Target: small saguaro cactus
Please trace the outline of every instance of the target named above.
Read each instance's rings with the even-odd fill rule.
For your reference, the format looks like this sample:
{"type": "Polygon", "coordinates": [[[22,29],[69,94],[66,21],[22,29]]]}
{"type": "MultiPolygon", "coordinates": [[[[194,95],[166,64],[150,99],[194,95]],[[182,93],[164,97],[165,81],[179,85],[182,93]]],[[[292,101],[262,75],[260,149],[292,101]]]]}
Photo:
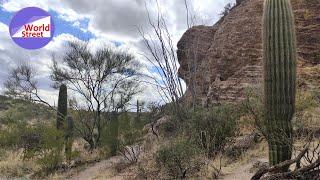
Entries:
{"type": "Polygon", "coordinates": [[[119,135],[119,118],[117,112],[112,112],[112,117],[110,123],[110,154],[113,156],[117,154],[119,143],[118,137],[119,135]]]}
{"type": "Polygon", "coordinates": [[[73,118],[70,116],[68,116],[67,119],[67,126],[66,133],[67,137],[72,137],[73,135],[73,131],[74,125],[73,118]]]}
{"type": "Polygon", "coordinates": [[[263,49],[264,71],[264,94],[266,131],[269,148],[269,159],[270,165],[274,165],[289,159],[291,159],[292,151],[292,122],[291,122],[295,109],[296,79],[296,61],[297,57],[296,46],[296,41],[293,12],[290,0],[265,0],[264,4],[263,23],[263,49]]]}
{"type": "Polygon", "coordinates": [[[69,162],[71,160],[71,156],[73,140],[73,131],[74,123],[72,117],[68,116],[67,119],[67,125],[65,139],[65,150],[66,158],[69,162]]]}
{"type": "Polygon", "coordinates": [[[58,105],[57,120],[56,125],[57,129],[62,130],[64,127],[66,123],[65,123],[67,116],[67,106],[68,102],[67,97],[67,86],[63,84],[60,87],[59,92],[58,105]]]}
{"type": "Polygon", "coordinates": [[[136,117],[138,121],[140,118],[141,109],[140,105],[139,100],[137,100],[136,105],[136,117]]]}

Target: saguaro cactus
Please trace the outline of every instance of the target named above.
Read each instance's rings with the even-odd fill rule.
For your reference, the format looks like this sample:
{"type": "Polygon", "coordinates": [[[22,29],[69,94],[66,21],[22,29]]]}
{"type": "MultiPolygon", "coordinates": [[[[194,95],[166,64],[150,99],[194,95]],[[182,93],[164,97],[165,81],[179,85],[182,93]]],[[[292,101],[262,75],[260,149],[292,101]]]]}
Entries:
{"type": "Polygon", "coordinates": [[[110,154],[113,156],[117,154],[119,143],[118,137],[119,135],[119,114],[118,116],[117,112],[112,112],[112,117],[110,123],[110,154]]]}
{"type": "Polygon", "coordinates": [[[140,105],[139,100],[137,100],[136,105],[136,118],[138,122],[140,119],[141,108],[140,105]]]}
{"type": "Polygon", "coordinates": [[[65,138],[65,150],[66,158],[69,162],[71,160],[71,156],[73,140],[73,131],[74,123],[72,117],[68,116],[67,119],[67,126],[65,138]]]}
{"type": "Polygon", "coordinates": [[[269,147],[269,157],[270,165],[274,165],[286,160],[291,159],[292,151],[292,124],[291,120],[294,113],[295,107],[296,81],[296,40],[294,26],[294,20],[292,8],[290,0],[265,0],[264,6],[263,25],[263,47],[264,51],[263,55],[264,63],[264,83],[266,128],[269,147]]]}
{"type": "Polygon", "coordinates": [[[57,119],[56,126],[59,130],[63,129],[66,123],[65,123],[67,115],[67,89],[66,85],[62,84],[60,87],[59,91],[58,106],[57,119]]]}

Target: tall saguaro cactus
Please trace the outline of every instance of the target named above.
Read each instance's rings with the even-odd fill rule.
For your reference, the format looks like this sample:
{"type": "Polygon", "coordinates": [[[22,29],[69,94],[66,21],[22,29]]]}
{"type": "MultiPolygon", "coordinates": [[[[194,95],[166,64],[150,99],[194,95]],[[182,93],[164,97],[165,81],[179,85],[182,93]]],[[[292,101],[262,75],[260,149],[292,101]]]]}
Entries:
{"type": "Polygon", "coordinates": [[[67,86],[63,84],[60,86],[59,93],[58,104],[57,121],[56,123],[57,129],[62,130],[66,124],[67,112],[67,86]]]}
{"type": "Polygon", "coordinates": [[[292,8],[290,0],[265,0],[264,4],[263,27],[263,43],[264,77],[265,111],[267,136],[269,147],[269,157],[270,165],[274,165],[289,159],[291,159],[292,151],[292,122],[291,122],[295,109],[296,79],[296,41],[294,25],[294,20],[292,8]]]}

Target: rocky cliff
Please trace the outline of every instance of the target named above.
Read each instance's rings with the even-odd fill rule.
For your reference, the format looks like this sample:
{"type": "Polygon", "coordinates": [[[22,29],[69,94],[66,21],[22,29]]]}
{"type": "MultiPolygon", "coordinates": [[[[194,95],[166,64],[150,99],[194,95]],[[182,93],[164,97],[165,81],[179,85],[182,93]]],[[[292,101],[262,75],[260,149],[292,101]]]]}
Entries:
{"type": "MultiPolygon", "coordinates": [[[[262,50],[261,29],[263,6],[263,0],[238,0],[236,6],[232,8],[228,15],[225,16],[213,26],[196,26],[189,29],[185,32],[178,44],[178,49],[177,53],[180,65],[179,74],[186,82],[188,87],[186,94],[187,100],[192,97],[196,97],[197,101],[205,105],[209,105],[218,101],[236,101],[244,98],[244,91],[249,87],[261,85],[262,73],[262,50]]],[[[320,83],[320,0],[291,0],[294,10],[296,21],[296,26],[298,45],[298,84],[300,88],[307,89],[314,89],[319,87],[320,83]]]]}

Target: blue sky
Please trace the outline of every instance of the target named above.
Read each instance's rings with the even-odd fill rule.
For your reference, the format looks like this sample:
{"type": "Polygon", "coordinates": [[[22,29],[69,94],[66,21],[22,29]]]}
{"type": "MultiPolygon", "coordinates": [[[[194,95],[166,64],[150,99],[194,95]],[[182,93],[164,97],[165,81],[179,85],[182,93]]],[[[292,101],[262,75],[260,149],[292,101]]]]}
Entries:
{"type": "MultiPolygon", "coordinates": [[[[90,39],[95,38],[95,35],[89,31],[88,32],[89,19],[87,18],[77,21],[77,25],[74,25],[74,22],[67,21],[63,19],[59,15],[56,11],[50,10],[49,12],[52,16],[54,21],[55,27],[55,32],[54,37],[56,37],[64,33],[70,34],[82,40],[86,40],[90,39]]],[[[5,8],[0,7],[0,14],[1,14],[0,18],[0,22],[1,22],[9,26],[11,20],[14,15],[14,12],[9,12],[4,9],[5,8]]]]}
{"type": "MultiPolygon", "coordinates": [[[[89,40],[93,49],[102,46],[110,46],[119,50],[128,52],[134,55],[137,61],[143,65],[141,71],[160,80],[163,74],[157,74],[156,68],[149,63],[141,54],[149,53],[148,52],[136,27],[142,28],[146,34],[151,32],[146,9],[142,7],[148,6],[149,14],[152,19],[156,19],[156,4],[154,0],[69,0],[0,0],[0,91],[2,91],[2,82],[5,80],[10,68],[14,67],[22,61],[26,61],[36,67],[39,72],[39,86],[42,90],[43,96],[51,102],[56,101],[51,97],[56,97],[57,91],[50,88],[51,82],[49,76],[50,76],[51,56],[53,54],[61,55],[65,50],[65,42],[71,40],[89,40]],[[41,49],[33,51],[22,49],[13,42],[9,34],[8,26],[14,13],[26,7],[38,7],[47,11],[53,16],[55,25],[55,32],[53,40],[46,46],[41,49]]],[[[165,16],[170,32],[172,36],[173,44],[176,44],[182,35],[187,30],[185,5],[183,0],[160,0],[161,11],[165,16]]],[[[198,20],[198,24],[213,25],[219,18],[219,14],[227,3],[236,1],[234,0],[187,0],[189,3],[189,10],[192,15],[197,15],[198,20]]],[[[153,93],[157,90],[146,84],[144,90],[136,99],[148,99],[151,101],[155,101],[160,98],[153,93]]]]}

